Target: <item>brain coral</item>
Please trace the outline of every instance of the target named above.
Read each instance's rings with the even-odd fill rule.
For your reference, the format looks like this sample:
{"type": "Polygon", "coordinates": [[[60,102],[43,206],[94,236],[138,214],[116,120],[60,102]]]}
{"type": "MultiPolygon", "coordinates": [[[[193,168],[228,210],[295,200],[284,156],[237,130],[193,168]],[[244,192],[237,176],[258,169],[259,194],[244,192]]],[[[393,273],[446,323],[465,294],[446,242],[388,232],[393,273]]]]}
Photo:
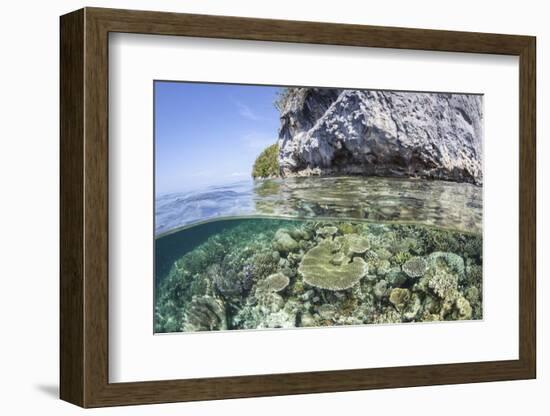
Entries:
{"type": "Polygon", "coordinates": [[[335,264],[333,260],[339,249],[339,245],[331,241],[324,241],[307,252],[304,256],[299,266],[298,271],[306,283],[319,288],[331,290],[344,290],[350,288],[360,281],[367,274],[367,265],[363,259],[357,257],[350,261],[349,258],[339,264],[335,264]]]}
{"type": "Polygon", "coordinates": [[[405,262],[402,267],[402,269],[409,277],[414,278],[422,276],[425,272],[427,268],[427,264],[425,260],[421,257],[413,257],[405,262]]]}

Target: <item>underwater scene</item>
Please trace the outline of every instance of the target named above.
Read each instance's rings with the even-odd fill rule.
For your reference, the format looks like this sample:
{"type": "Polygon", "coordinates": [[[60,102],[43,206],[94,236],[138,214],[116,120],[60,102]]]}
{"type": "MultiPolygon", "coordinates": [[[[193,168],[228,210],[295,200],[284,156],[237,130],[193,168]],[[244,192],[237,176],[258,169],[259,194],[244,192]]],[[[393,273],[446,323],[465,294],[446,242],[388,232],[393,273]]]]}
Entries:
{"type": "Polygon", "coordinates": [[[163,82],[155,83],[156,116],[154,333],[293,328],[472,320],[483,319],[482,214],[482,171],[481,167],[482,97],[468,94],[411,93],[323,88],[289,88],[219,84],[163,82]],[[201,129],[187,122],[189,117],[200,123],[201,129]]]}

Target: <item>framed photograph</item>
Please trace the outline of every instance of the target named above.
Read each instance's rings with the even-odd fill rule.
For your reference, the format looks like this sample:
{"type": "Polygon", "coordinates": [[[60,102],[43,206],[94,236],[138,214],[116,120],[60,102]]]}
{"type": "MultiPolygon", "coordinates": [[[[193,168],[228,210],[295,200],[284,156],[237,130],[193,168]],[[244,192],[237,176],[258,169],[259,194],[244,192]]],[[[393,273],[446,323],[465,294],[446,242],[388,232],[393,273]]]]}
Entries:
{"type": "Polygon", "coordinates": [[[60,398],[83,407],[93,407],[536,378],[535,173],[535,37],[91,8],[82,9],[61,17],[61,213],[60,398]]]}

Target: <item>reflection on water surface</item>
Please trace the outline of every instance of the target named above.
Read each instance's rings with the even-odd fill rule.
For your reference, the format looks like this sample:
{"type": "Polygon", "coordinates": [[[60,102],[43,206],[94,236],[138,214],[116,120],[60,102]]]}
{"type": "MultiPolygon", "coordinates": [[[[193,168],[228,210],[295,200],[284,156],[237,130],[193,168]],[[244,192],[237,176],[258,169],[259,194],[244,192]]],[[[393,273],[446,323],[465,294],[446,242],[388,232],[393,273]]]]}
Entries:
{"type": "Polygon", "coordinates": [[[387,222],[416,223],[477,233],[481,233],[482,223],[482,188],[470,184],[439,181],[369,177],[319,177],[272,179],[257,181],[243,181],[232,184],[206,188],[202,190],[163,195],[156,199],[155,220],[155,234],[159,235],[178,228],[217,218],[249,216],[281,218],[329,218],[387,222]]]}

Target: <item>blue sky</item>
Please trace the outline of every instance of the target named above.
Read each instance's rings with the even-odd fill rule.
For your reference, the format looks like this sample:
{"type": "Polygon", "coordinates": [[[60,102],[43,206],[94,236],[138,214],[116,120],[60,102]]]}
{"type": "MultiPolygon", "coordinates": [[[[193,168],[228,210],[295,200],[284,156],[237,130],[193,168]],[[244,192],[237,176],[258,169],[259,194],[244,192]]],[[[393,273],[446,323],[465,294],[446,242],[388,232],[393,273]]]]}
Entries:
{"type": "Polygon", "coordinates": [[[155,81],[155,177],[156,195],[235,181],[249,178],[254,160],[263,149],[276,142],[279,128],[279,114],[273,103],[280,88],[276,87],[155,81]]]}

